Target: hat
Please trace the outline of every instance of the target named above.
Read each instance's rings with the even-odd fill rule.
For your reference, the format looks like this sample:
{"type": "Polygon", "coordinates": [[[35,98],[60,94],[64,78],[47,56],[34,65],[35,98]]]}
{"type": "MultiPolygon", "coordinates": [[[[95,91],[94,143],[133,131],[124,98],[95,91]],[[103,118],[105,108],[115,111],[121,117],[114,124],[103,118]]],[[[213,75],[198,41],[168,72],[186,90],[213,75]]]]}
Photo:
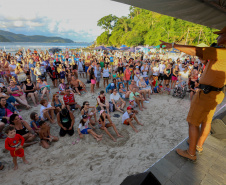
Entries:
{"type": "Polygon", "coordinates": [[[103,110],[101,110],[100,113],[100,115],[105,111],[103,110]]]}
{"type": "Polygon", "coordinates": [[[127,110],[132,110],[133,109],[130,105],[129,107],[128,105],[127,110]]]}
{"type": "Polygon", "coordinates": [[[83,119],[85,119],[89,117],[85,114],[83,115],[82,116],[83,119]]]}
{"type": "Polygon", "coordinates": [[[220,35],[221,34],[226,33],[226,25],[222,30],[214,32],[212,33],[220,35]]]}

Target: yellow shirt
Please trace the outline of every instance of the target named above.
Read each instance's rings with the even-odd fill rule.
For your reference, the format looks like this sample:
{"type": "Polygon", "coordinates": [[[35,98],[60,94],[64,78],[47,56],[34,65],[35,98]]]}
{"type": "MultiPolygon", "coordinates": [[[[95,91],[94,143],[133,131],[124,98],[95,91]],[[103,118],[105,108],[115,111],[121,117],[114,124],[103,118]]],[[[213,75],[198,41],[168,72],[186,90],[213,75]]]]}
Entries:
{"type": "MultiPolygon", "coordinates": [[[[202,58],[205,60],[209,60],[209,62],[207,63],[203,73],[200,79],[200,84],[209,85],[219,88],[224,87],[222,86],[226,85],[226,48],[218,48],[209,47],[205,48],[200,48],[202,51],[202,58]]],[[[200,51],[201,50],[197,51],[200,52],[200,51]]]]}

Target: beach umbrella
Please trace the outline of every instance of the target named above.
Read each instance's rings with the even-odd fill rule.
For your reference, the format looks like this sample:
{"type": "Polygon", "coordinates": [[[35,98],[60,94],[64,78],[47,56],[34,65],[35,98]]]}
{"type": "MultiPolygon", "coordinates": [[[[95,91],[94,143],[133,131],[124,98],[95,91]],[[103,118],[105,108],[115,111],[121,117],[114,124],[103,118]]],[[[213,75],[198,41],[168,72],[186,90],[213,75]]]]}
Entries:
{"type": "Polygon", "coordinates": [[[103,46],[97,46],[99,47],[95,47],[94,50],[107,50],[107,48],[103,46]]]}
{"type": "Polygon", "coordinates": [[[106,50],[120,50],[118,48],[111,46],[106,48],[108,49],[106,50]]]}
{"type": "Polygon", "coordinates": [[[121,47],[120,50],[123,51],[130,49],[129,47],[121,47]]]}
{"type": "Polygon", "coordinates": [[[120,48],[128,47],[126,45],[122,45],[120,48]]]}
{"type": "MultiPolygon", "coordinates": [[[[127,51],[131,52],[135,52],[135,48],[133,47],[132,47],[127,51]]],[[[139,49],[138,47],[137,50],[139,49]]]]}

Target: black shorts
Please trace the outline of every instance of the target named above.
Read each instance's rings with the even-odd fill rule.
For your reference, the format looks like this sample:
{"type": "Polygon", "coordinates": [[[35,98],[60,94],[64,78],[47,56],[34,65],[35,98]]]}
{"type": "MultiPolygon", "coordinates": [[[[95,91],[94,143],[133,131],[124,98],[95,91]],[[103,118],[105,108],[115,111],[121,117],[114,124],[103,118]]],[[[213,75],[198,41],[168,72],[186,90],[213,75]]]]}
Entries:
{"type": "MultiPolygon", "coordinates": [[[[77,87],[79,91],[80,91],[84,88],[79,85],[78,87],[77,87]]],[[[76,87],[73,87],[73,89],[74,91],[76,87]]]]}
{"type": "Polygon", "coordinates": [[[109,79],[109,77],[102,77],[105,79],[109,79]]]}
{"type": "Polygon", "coordinates": [[[74,134],[74,129],[73,128],[70,130],[65,130],[61,128],[59,134],[61,137],[65,136],[67,133],[70,137],[71,136],[74,134]]]}
{"type": "Polygon", "coordinates": [[[164,80],[170,80],[171,78],[171,76],[168,77],[167,75],[164,75],[164,80]]]}
{"type": "Polygon", "coordinates": [[[158,79],[159,80],[164,80],[164,74],[161,74],[160,72],[158,79]]]}
{"type": "Polygon", "coordinates": [[[195,87],[195,82],[194,81],[190,81],[190,85],[191,89],[194,89],[195,87]]]}

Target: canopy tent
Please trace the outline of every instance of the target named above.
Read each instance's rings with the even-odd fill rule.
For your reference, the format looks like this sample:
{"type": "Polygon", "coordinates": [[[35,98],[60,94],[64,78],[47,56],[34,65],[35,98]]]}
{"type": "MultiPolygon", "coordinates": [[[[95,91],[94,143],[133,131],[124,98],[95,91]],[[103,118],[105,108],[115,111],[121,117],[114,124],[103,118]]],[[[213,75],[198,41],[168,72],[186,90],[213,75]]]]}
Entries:
{"type": "Polygon", "coordinates": [[[111,46],[106,48],[108,49],[106,50],[120,50],[118,48],[111,46]]]}
{"type": "Polygon", "coordinates": [[[226,0],[141,0],[112,0],[119,2],[131,5],[137,7],[153,11],[162,14],[178,18],[195,23],[199,24],[218,29],[221,29],[226,26],[226,0]]]}
{"type": "Polygon", "coordinates": [[[201,43],[196,46],[198,47],[210,47],[208,45],[204,43],[201,43]]]}
{"type": "Polygon", "coordinates": [[[120,50],[123,51],[130,49],[130,47],[121,47],[120,50]]]}
{"type": "Polygon", "coordinates": [[[94,50],[106,50],[108,49],[103,46],[97,46],[99,47],[95,47],[94,50]]]}
{"type": "Polygon", "coordinates": [[[121,48],[128,47],[125,45],[121,45],[121,48]]]}

